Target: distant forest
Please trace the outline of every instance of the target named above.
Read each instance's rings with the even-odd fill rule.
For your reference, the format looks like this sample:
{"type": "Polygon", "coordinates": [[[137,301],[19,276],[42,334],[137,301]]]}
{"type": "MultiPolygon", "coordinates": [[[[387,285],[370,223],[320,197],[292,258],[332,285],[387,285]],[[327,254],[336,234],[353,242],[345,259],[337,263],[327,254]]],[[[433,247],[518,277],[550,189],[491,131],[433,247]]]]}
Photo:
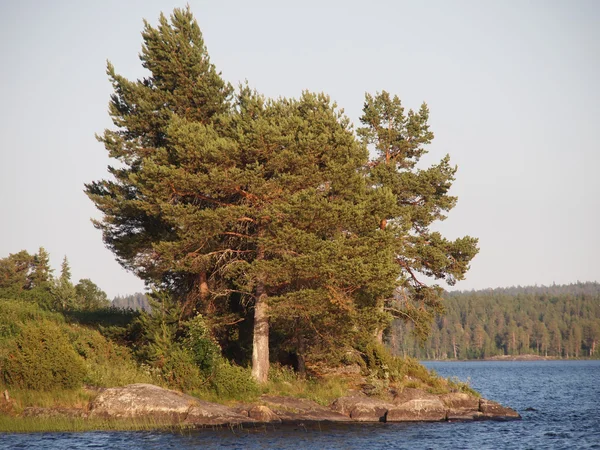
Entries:
{"type": "Polygon", "coordinates": [[[444,304],[447,311],[435,320],[428,340],[423,344],[414,336],[410,323],[394,322],[387,337],[388,343],[395,354],[415,357],[421,359],[480,359],[504,355],[521,355],[530,354],[560,358],[600,357],[600,282],[563,285],[504,288],[465,292],[445,292],[444,304]]]}
{"type": "Polygon", "coordinates": [[[150,311],[150,307],[147,296],[142,293],[136,293],[131,295],[123,296],[119,296],[115,297],[112,301],[112,306],[117,308],[124,309],[141,310],[150,311]]]}

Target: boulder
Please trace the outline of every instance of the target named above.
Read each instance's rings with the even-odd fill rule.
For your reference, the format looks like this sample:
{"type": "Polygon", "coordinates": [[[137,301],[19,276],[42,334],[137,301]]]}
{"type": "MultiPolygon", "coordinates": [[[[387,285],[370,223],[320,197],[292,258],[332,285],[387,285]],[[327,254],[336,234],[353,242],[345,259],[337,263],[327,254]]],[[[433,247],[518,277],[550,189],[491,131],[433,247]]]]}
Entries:
{"type": "Polygon", "coordinates": [[[274,413],[269,407],[262,405],[256,405],[249,409],[248,416],[252,419],[262,423],[270,423],[274,422],[277,423],[281,423],[282,421],[277,414],[274,413]]]}
{"type": "Polygon", "coordinates": [[[443,421],[447,419],[446,409],[440,400],[431,400],[426,399],[422,400],[411,400],[408,402],[393,407],[388,410],[386,418],[386,422],[396,422],[429,421],[443,421]]]}
{"type": "Polygon", "coordinates": [[[506,420],[515,419],[521,419],[521,416],[514,410],[510,408],[503,406],[499,403],[481,398],[479,405],[479,409],[484,419],[506,420]]]}
{"type": "Polygon", "coordinates": [[[284,422],[312,421],[329,422],[347,422],[352,420],[347,416],[320,405],[313,401],[307,399],[293,398],[277,396],[264,395],[260,397],[261,402],[267,406],[284,422]]]}
{"type": "Polygon", "coordinates": [[[254,421],[248,417],[240,414],[225,406],[203,401],[176,391],[166,389],[150,384],[133,384],[123,387],[109,388],[102,391],[90,404],[90,417],[127,418],[152,418],[156,420],[175,422],[184,422],[199,425],[211,425],[234,424],[254,421]]]}
{"type": "Polygon", "coordinates": [[[387,412],[393,405],[385,401],[361,395],[355,395],[338,398],[329,406],[332,410],[349,417],[354,421],[367,422],[385,422],[387,412]]]}
{"type": "Polygon", "coordinates": [[[482,414],[479,411],[479,398],[473,396],[465,393],[457,393],[449,393],[440,396],[440,399],[447,408],[447,419],[450,421],[466,421],[480,419],[482,414]]]}
{"type": "Polygon", "coordinates": [[[446,414],[447,408],[437,395],[431,394],[422,390],[413,388],[406,388],[394,396],[393,402],[394,406],[389,409],[386,418],[387,422],[424,421],[441,421],[446,420],[446,414]]]}
{"type": "Polygon", "coordinates": [[[420,389],[412,388],[405,388],[400,392],[395,394],[392,401],[393,404],[398,405],[405,403],[412,400],[421,400],[425,399],[434,400],[439,399],[439,396],[434,394],[429,393],[420,389]]]}

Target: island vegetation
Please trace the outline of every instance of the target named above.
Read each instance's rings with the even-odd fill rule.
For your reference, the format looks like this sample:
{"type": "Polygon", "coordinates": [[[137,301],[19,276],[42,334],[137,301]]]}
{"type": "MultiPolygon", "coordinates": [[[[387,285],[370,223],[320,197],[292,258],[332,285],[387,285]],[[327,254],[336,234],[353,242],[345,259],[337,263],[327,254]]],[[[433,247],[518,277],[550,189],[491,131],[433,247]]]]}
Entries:
{"type": "Polygon", "coordinates": [[[411,324],[414,335],[426,339],[436,314],[442,312],[442,288],[426,280],[444,280],[451,285],[463,279],[477,250],[477,239],[467,236],[451,241],[429,228],[455,206],[457,199],[449,194],[456,170],[446,155],[439,163],[424,168],[418,164],[433,136],[428,124],[429,111],[425,103],[417,110],[405,110],[399,98],[386,92],[367,94],[357,130],[326,94],[305,92],[297,99],[268,99],[245,84],[233,89],[211,63],[199,28],[189,8],[175,10],[169,18],[161,15],[157,28],[146,22],[140,58],[148,76],[132,82],[118,73],[109,62],[107,72],[114,89],[108,108],[115,127],[97,136],[116,163],[108,168],[111,177],[86,184],[86,193],[103,215],[94,223],[120,264],[144,280],[151,294],[151,311],[110,308],[105,294],[89,279],[73,285],[66,257],[58,277],[52,276],[47,252],[12,254],[0,261],[0,381],[6,394],[1,408],[13,415],[44,403],[57,407],[88,402],[98,388],[148,382],[221,402],[251,400],[266,393],[310,398],[324,405],[350,389],[367,389],[370,395],[417,387],[437,394],[470,389],[466,385],[440,378],[410,358],[394,358],[383,343],[394,319],[411,324]]]}

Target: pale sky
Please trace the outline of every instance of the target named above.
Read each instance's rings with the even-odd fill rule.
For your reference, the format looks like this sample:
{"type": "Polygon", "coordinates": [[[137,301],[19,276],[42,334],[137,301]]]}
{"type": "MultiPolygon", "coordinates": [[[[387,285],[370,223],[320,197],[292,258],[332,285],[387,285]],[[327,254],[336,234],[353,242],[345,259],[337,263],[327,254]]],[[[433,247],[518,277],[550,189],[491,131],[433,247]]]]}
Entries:
{"type": "MultiPolygon", "coordinates": [[[[188,1],[202,29],[212,62],[233,85],[245,80],[269,97],[297,97],[304,89],[328,93],[357,125],[365,94],[385,90],[399,96],[407,108],[416,108],[425,100],[431,109],[430,125],[436,136],[425,161],[434,163],[448,153],[459,168],[452,193],[459,197],[458,205],[438,228],[450,239],[468,234],[480,238],[480,250],[459,290],[505,286],[600,281],[600,175],[600,1],[485,1],[305,1],[301,2],[263,1],[188,1]]],[[[69,257],[74,281],[89,277],[111,297],[143,290],[143,283],[118,265],[89,219],[100,215],[83,191],[85,182],[107,178],[108,155],[93,135],[112,125],[106,112],[111,88],[105,73],[107,58],[115,65],[117,72],[133,80],[145,75],[138,58],[144,18],[156,25],[160,11],[168,13],[186,2],[146,0],[58,1],[0,1],[0,91],[3,104],[0,114],[0,258],[24,249],[32,253],[45,246],[57,271],[64,254],[69,257]]]]}

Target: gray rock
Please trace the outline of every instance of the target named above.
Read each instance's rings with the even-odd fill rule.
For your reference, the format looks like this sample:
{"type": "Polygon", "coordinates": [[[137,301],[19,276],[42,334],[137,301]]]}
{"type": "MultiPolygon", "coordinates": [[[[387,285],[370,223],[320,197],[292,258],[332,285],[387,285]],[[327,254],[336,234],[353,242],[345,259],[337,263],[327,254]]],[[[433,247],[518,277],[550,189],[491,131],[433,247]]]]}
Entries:
{"type": "Polygon", "coordinates": [[[123,387],[104,389],[90,404],[90,417],[131,418],[139,418],[150,417],[157,420],[177,422],[182,422],[199,425],[211,425],[234,424],[254,421],[248,417],[244,416],[225,406],[203,401],[182,393],[147,384],[134,384],[123,387]]]}
{"type": "Polygon", "coordinates": [[[329,406],[332,410],[350,417],[353,421],[370,422],[385,422],[387,413],[389,408],[393,407],[393,405],[385,401],[362,395],[355,395],[338,398],[329,406]]]}
{"type": "Polygon", "coordinates": [[[260,397],[261,402],[267,406],[284,422],[312,421],[331,422],[347,422],[352,420],[347,416],[320,405],[313,401],[305,399],[294,398],[275,396],[264,395],[260,397]]]}
{"type": "Polygon", "coordinates": [[[479,410],[479,398],[470,395],[465,393],[448,393],[440,396],[440,399],[448,409],[447,414],[448,421],[464,421],[477,420],[481,418],[482,414],[479,410]]]}
{"type": "Polygon", "coordinates": [[[480,400],[479,409],[483,416],[482,418],[501,420],[514,419],[521,419],[521,416],[514,410],[510,408],[503,406],[499,403],[482,398],[480,400]]]}
{"type": "Polygon", "coordinates": [[[416,398],[394,406],[387,411],[386,422],[424,421],[442,421],[447,419],[447,408],[439,398],[416,398]]]}
{"type": "Polygon", "coordinates": [[[272,411],[269,407],[262,405],[255,405],[248,411],[248,415],[250,418],[262,423],[281,423],[282,421],[280,417],[272,411]]]}

